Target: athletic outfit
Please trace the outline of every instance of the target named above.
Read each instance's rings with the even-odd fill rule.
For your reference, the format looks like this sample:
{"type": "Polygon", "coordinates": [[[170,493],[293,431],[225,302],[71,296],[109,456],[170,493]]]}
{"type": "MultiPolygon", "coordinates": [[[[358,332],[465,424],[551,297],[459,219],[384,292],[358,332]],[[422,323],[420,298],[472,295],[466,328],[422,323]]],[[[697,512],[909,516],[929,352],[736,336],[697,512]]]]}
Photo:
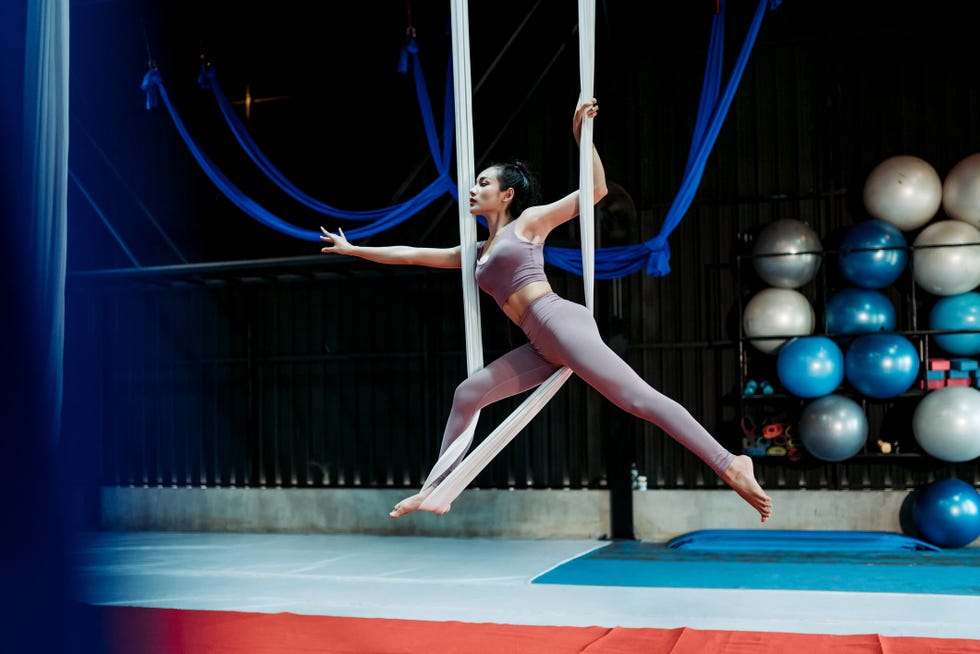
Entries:
{"type": "MultiPolygon", "coordinates": [[[[655,390],[603,341],[591,312],[584,306],[564,299],[554,293],[548,293],[532,301],[521,318],[519,326],[530,341],[502,356],[464,380],[456,389],[441,448],[440,455],[460,436],[482,408],[492,403],[537,387],[562,366],[567,367],[621,409],[655,424],[695,454],[720,475],[735,458],[699,424],[684,407],[655,390]]],[[[548,281],[544,269],[543,244],[524,241],[516,236],[512,221],[499,231],[487,257],[483,257],[484,243],[479,244],[476,277],[478,285],[502,307],[515,291],[534,281],[548,281]]],[[[462,454],[450,470],[462,460],[462,454]]]]}

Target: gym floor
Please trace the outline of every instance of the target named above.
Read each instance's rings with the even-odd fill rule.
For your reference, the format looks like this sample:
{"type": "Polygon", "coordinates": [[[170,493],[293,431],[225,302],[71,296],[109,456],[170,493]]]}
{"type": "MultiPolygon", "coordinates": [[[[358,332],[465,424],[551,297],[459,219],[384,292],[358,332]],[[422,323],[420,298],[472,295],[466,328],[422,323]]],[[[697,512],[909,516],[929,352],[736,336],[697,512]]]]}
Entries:
{"type": "MultiPolygon", "coordinates": [[[[533,625],[674,628],[824,634],[868,634],[980,640],[980,591],[980,565],[960,567],[960,589],[931,584],[927,567],[905,592],[799,589],[771,563],[747,556],[689,555],[674,551],[674,562],[655,561],[650,548],[605,541],[232,533],[94,532],[82,534],[77,552],[83,602],[91,605],[209,610],[533,625]],[[561,583],[540,583],[569,563],[618,549],[614,558],[652,574],[632,574],[627,584],[614,578],[565,577],[561,583]],[[700,582],[671,581],[647,567],[642,557],[666,570],[686,565],[700,582]]],[[[855,568],[788,558],[798,576],[811,564],[814,574],[824,579],[854,575],[855,568]]],[[[971,548],[958,554],[980,560],[980,550],[971,548]]],[[[874,588],[874,573],[867,573],[868,587],[874,588]]]]}

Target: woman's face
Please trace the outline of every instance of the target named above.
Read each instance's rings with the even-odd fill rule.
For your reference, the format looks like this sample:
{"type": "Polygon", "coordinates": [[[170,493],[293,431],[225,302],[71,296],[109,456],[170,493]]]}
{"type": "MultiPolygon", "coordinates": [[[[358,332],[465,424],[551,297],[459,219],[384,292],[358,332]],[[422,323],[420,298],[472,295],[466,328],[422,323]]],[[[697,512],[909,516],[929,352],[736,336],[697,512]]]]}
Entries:
{"type": "Polygon", "coordinates": [[[469,189],[469,201],[470,213],[474,215],[484,215],[498,211],[504,207],[511,194],[501,189],[496,167],[489,167],[477,175],[476,183],[469,189]]]}

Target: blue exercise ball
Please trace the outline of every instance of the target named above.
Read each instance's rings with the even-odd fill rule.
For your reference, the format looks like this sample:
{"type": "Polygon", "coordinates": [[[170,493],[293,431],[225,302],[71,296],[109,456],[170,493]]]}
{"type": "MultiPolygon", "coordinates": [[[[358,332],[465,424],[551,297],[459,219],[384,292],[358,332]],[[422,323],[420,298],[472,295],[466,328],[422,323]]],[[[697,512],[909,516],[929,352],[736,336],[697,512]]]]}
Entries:
{"type": "Polygon", "coordinates": [[[845,356],[845,378],[858,392],[866,396],[881,399],[895,397],[908,390],[916,381],[920,365],[918,351],[909,339],[902,335],[893,333],[859,335],[848,347],[845,356]]]}
{"type": "Polygon", "coordinates": [[[912,429],[915,440],[930,456],[943,461],[959,463],[969,461],[980,457],[980,390],[965,386],[949,386],[934,390],[923,396],[914,409],[912,424],[912,429]]]}
{"type": "Polygon", "coordinates": [[[951,334],[937,334],[933,337],[936,344],[948,353],[958,355],[973,355],[980,354],[980,292],[968,292],[962,294],[942,297],[934,305],[930,313],[930,329],[940,331],[962,330],[963,333],[951,334]]]}
{"type": "Polygon", "coordinates": [[[980,536],[980,494],[973,486],[959,479],[948,478],[931,482],[914,494],[912,510],[913,521],[922,538],[935,545],[947,548],[961,547],[969,544],[980,536]]]}
{"type": "Polygon", "coordinates": [[[806,450],[819,459],[827,461],[842,461],[859,453],[866,443],[868,431],[868,420],[861,406],[853,400],[843,395],[831,394],[812,401],[802,410],[799,421],[799,431],[801,440],[806,450]]]}
{"type": "Polygon", "coordinates": [[[882,220],[870,220],[856,224],[846,232],[841,242],[838,263],[842,275],[851,283],[858,287],[876,289],[887,286],[895,281],[905,269],[908,259],[907,242],[900,229],[893,224],[882,220]]]}
{"type": "Polygon", "coordinates": [[[808,336],[793,339],[780,348],[777,359],[777,373],[780,381],[787,392],[799,397],[812,398],[827,395],[837,389],[844,379],[844,356],[839,346],[830,338],[823,336],[808,336]]]}
{"type": "Polygon", "coordinates": [[[848,287],[837,292],[828,299],[825,316],[826,331],[831,334],[856,334],[894,331],[896,324],[896,313],[892,302],[881,292],[871,289],[848,287]]]}

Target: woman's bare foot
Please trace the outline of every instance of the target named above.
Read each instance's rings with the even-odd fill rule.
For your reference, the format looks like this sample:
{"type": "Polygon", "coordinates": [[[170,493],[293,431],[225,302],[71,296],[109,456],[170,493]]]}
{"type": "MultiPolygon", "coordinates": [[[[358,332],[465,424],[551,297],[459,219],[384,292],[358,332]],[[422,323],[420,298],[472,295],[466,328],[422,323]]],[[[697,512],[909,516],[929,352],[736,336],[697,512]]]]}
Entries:
{"type": "MultiPolygon", "coordinates": [[[[404,499],[397,503],[393,510],[388,514],[392,518],[397,518],[420,509],[422,504],[429,494],[434,490],[435,486],[430,486],[416,494],[404,499]]],[[[448,510],[439,512],[442,513],[448,512],[448,510]]]]}
{"type": "Polygon", "coordinates": [[[763,490],[756,479],[751,458],[745,455],[737,455],[722,476],[723,480],[731,487],[747,502],[760,513],[763,524],[772,516],[772,500],[763,490]]]}

